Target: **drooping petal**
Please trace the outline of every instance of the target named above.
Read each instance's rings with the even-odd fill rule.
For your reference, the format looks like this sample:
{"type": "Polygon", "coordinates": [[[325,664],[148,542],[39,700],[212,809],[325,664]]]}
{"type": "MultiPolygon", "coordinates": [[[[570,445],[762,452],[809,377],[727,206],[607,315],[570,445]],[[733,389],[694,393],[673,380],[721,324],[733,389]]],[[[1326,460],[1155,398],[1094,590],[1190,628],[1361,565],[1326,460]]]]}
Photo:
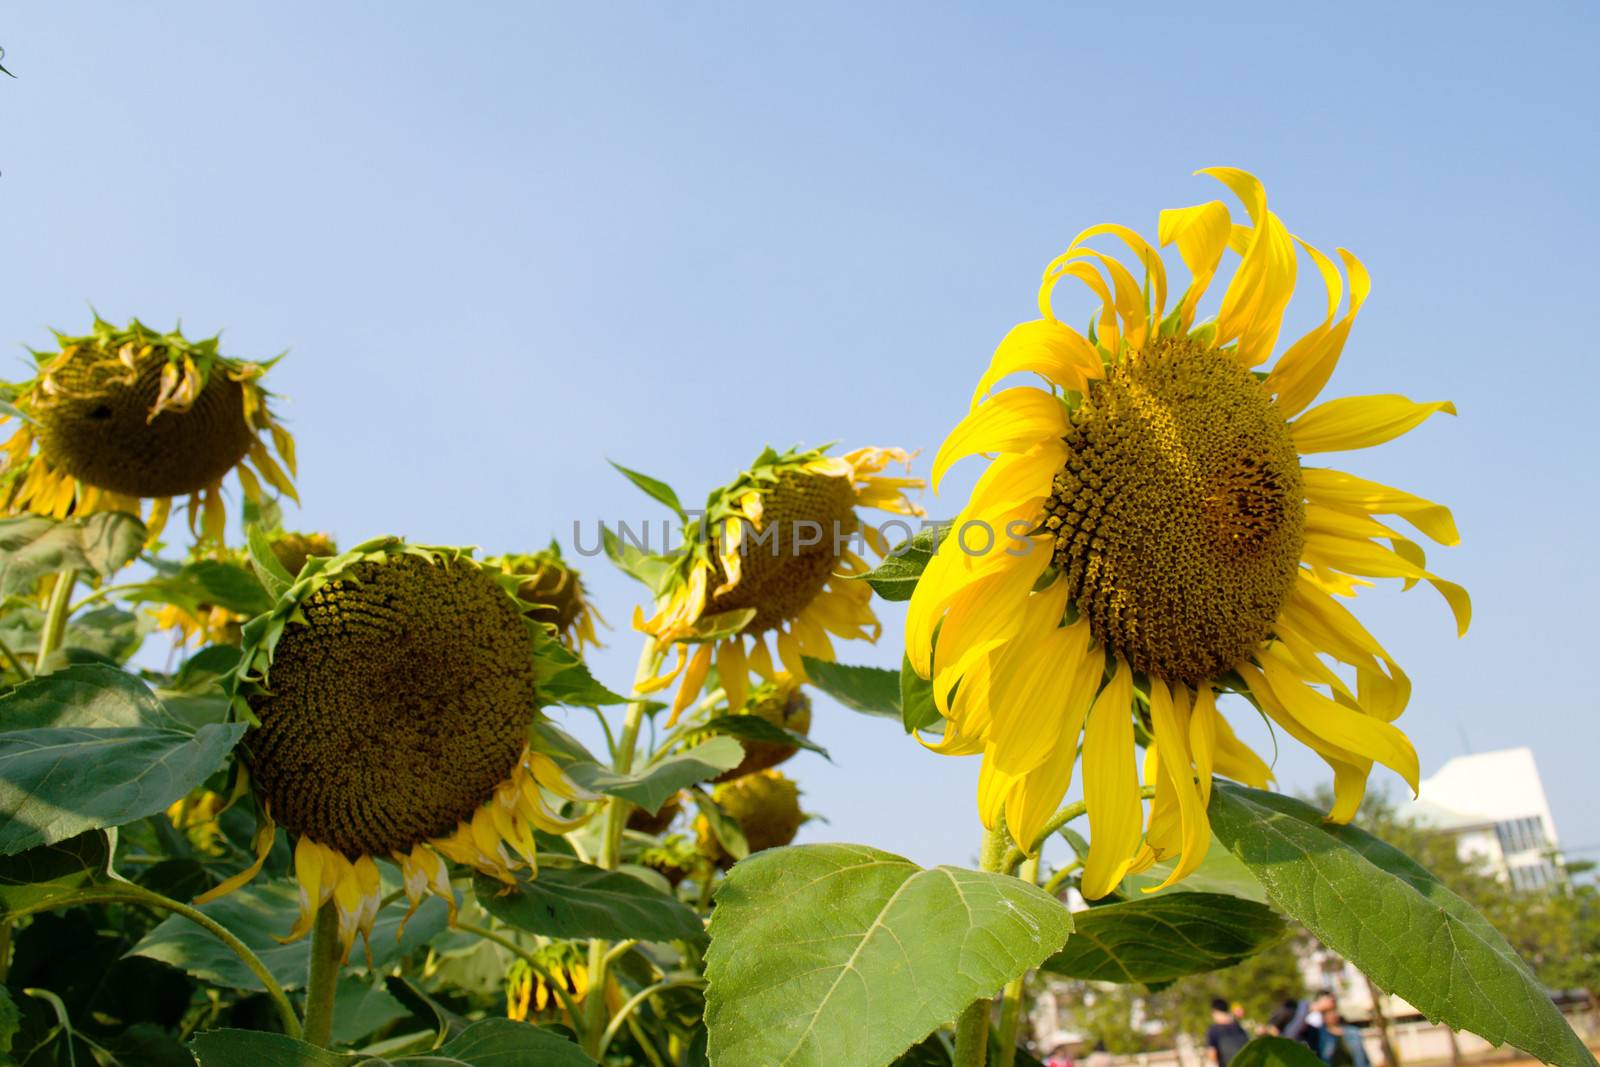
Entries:
{"type": "Polygon", "coordinates": [[[1434,413],[1457,414],[1451,401],[1419,403],[1394,393],[1366,396],[1336,398],[1307,411],[1291,424],[1291,435],[1297,450],[1302,454],[1359,449],[1381,444],[1400,436],[1419,425],[1434,413]]]}
{"type": "Polygon", "coordinates": [[[1092,839],[1080,887],[1085,899],[1099,899],[1116,888],[1132,864],[1140,839],[1144,817],[1134,759],[1134,735],[1131,717],[1132,671],[1121,662],[1095,701],[1087,721],[1084,744],[1084,788],[1092,839]]]}

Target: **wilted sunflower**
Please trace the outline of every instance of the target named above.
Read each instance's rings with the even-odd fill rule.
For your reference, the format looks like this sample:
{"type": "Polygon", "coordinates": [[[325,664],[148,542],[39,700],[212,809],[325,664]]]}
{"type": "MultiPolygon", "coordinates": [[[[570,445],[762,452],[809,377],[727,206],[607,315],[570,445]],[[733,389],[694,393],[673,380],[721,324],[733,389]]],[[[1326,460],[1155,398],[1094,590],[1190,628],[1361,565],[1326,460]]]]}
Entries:
{"type": "Polygon", "coordinates": [[[1111,224],[1086,229],[1046,270],[1040,296],[1042,319],[1018,325],[1000,344],[964,418],[946,440],[933,464],[934,486],[953,462],[972,453],[997,453],[918,585],[908,609],[908,651],[948,721],[938,752],[983,753],[979,813],[992,830],[1002,819],[1025,849],[1065,795],[1082,735],[1091,844],[1081,887],[1090,899],[1108,893],[1128,871],[1180,855],[1168,883],[1195,869],[1211,841],[1206,811],[1214,772],[1260,787],[1271,778],[1266,764],[1238,740],[1215,704],[1218,691],[1239,692],[1333,767],[1338,822],[1354,816],[1374,760],[1397,770],[1415,789],[1418,757],[1394,721],[1407,704],[1410,680],[1338,599],[1377,578],[1429,581],[1445,596],[1463,633],[1471,611],[1465,591],[1428,571],[1422,549],[1376,515],[1397,516],[1442,545],[1459,540],[1449,511],[1417,496],[1334,470],[1301,466],[1304,455],[1381,445],[1452,405],[1387,395],[1335,399],[1305,410],[1327,382],[1370,285],[1362,263],[1340,248],[1350,287],[1349,307],[1339,316],[1344,279],[1329,257],[1291,234],[1269,210],[1262,184],[1242,170],[1208,169],[1244,203],[1250,225],[1235,224],[1221,201],[1160,213],[1160,244],[1175,244],[1193,280],[1169,314],[1165,271],[1157,252],[1131,229],[1111,224]],[[1296,245],[1309,256],[1328,288],[1327,315],[1264,372],[1296,281],[1296,245]],[[1101,306],[1087,338],[1054,318],[1051,291],[1065,276],[1085,282],[1101,306]],[[1195,325],[1196,308],[1229,247],[1241,257],[1215,320],[1195,325]],[[1156,790],[1141,847],[1143,813],[1135,757],[1135,717],[1151,732],[1144,778],[1156,790]],[[1103,234],[1122,241],[1143,268],[1143,282],[1118,260],[1082,244],[1103,234]],[[990,386],[1016,372],[1038,373],[1050,388],[1019,386],[989,395],[990,386]]]}
{"type": "MultiPolygon", "coordinates": [[[[812,704],[802,686],[789,679],[783,679],[776,683],[761,683],[751,695],[743,714],[754,716],[772,725],[803,736],[808,736],[812,720],[812,704]]],[[[745,739],[741,741],[745,751],[744,757],[738,765],[716,777],[713,782],[729,781],[782,764],[794,756],[798,750],[797,745],[770,741],[745,739]]]]}
{"type": "Polygon", "coordinates": [[[580,653],[586,645],[600,645],[596,633],[596,621],[604,625],[604,620],[589,599],[580,574],[562,558],[558,545],[553,541],[547,549],[533,554],[509,554],[490,558],[484,561],[522,579],[516,595],[531,606],[528,612],[531,618],[551,626],[562,643],[580,653]]]}
{"type": "Polygon", "coordinates": [[[33,352],[39,370],[30,381],[0,387],[25,421],[5,444],[0,476],[6,486],[6,508],[58,517],[110,509],[143,515],[142,500],[154,501],[146,520],[153,540],[164,526],[174,497],[188,497],[189,529],[198,540],[220,545],[227,521],[221,483],[230,471],[236,472],[247,501],[263,502],[262,480],[293,500],[294,444],[289,434],[275,421],[260,381],[272,363],[245,362],[221,356],[217,338],[191,342],[176,330],[162,335],[135,320],[123,329],[96,318],[91,334],[77,338],[58,333],[58,350],[33,352]],[[268,434],[279,458],[272,457],[262,433],[268,434]]]}
{"type": "Polygon", "coordinates": [[[714,660],[731,710],[744,707],[751,672],[770,682],[778,678],[766,637],[771,634],[783,669],[795,680],[805,681],[802,656],[834,660],[831,635],[875,641],[882,630],[870,606],[871,587],[848,578],[870,568],[850,546],[857,534],[881,556],[890,550],[881,532],[856,518],[856,507],[873,507],[908,516],[923,514],[906,496],[906,490],[923,487],[922,479],[881,475],[891,461],[909,466],[912,455],[900,449],[863,448],[832,458],[821,449],[778,453],[769,448],[735,481],[710,493],[702,521],[684,528],[685,548],[658,599],[659,611],[648,621],[637,611],[634,625],[654,637],[660,649],[677,642],[680,656],[674,670],[639,688],[644,692],[664,687],[683,674],[672,712],[673,719],[699,695],[714,660]]]}
{"type": "MultiPolygon", "coordinates": [[[[801,810],[799,786],[776,769],[769,769],[714,786],[711,797],[723,811],[739,823],[751,853],[790,844],[809,816],[801,810]]],[[[697,846],[701,853],[724,869],[732,866],[735,860],[723,847],[704,815],[696,818],[697,846]]]]}
{"type": "Polygon", "coordinates": [[[536,869],[535,829],[563,834],[584,822],[553,811],[544,790],[566,799],[594,799],[569,781],[552,759],[531,747],[529,730],[539,712],[541,680],[552,665],[567,668],[571,658],[523,614],[528,605],[515,598],[516,578],[473,560],[460,550],[409,545],[381,538],[332,558],[312,558],[272,610],[245,625],[242,666],[231,682],[235,710],[253,724],[243,740],[243,762],[262,813],[257,864],[206,895],[211,900],[251,879],[271,846],[275,824],[295,834],[295,875],[301,890],[300,913],[289,940],[309,932],[321,905],[333,901],[346,954],[357,930],[368,936],[380,903],[378,858],[398,862],[412,909],[431,891],[453,903],[446,858],[510,882],[518,868],[536,869]]]}

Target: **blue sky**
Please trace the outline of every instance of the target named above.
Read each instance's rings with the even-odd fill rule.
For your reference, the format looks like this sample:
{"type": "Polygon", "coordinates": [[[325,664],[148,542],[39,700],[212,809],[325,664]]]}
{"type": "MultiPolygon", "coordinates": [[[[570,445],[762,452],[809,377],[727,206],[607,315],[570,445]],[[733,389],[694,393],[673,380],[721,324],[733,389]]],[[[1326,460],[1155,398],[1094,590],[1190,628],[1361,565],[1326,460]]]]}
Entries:
{"type": "MultiPolygon", "coordinates": [[[[14,80],[0,79],[0,231],[6,235],[0,338],[20,348],[87,325],[90,310],[224,335],[235,356],[289,355],[271,376],[300,444],[303,509],[290,522],[353,541],[384,532],[505,552],[571,538],[572,523],[658,516],[605,462],[607,456],[665,478],[696,501],[771,443],[902,444],[932,455],[1004,330],[1033,314],[1038,271],[1084,226],[1109,219],[1153,233],[1157,209],[1225,195],[1194,168],[1225,163],[1257,172],[1289,226],[1319,246],[1355,249],[1375,284],[1329,393],[1454,398],[1460,410],[1379,451],[1338,458],[1354,471],[1452,504],[1466,541],[1433,561],[1474,593],[1476,623],[1458,642],[1443,603],[1428,589],[1365,596],[1359,610],[1417,683],[1404,720],[1428,772],[1464,748],[1533,747],[1566,845],[1600,847],[1593,778],[1600,706],[1585,673],[1594,649],[1593,341],[1583,318],[1595,286],[1584,276],[1600,234],[1593,202],[1596,9],[1591,4],[1457,5],[1441,20],[1420,6],[1112,5],[570,5],[273,4],[12,5],[0,30],[14,80]]],[[[893,726],[823,703],[813,732],[834,756],[792,762],[817,822],[804,837],[864,841],[928,862],[967,862],[976,850],[975,761],[926,754],[893,726]]],[[[628,625],[637,588],[597,560],[587,578],[615,629],[594,665],[615,686],[625,685],[638,649],[628,625]]],[[[1321,765],[1286,741],[1276,767],[1286,789],[1308,789],[1326,776],[1321,765]]],[[[880,646],[842,647],[847,662],[896,663],[902,611],[890,604],[880,646]]],[[[953,514],[980,464],[966,461],[929,510],[953,514]]],[[[1315,317],[1320,295],[1306,294],[1294,321],[1315,317]]]]}

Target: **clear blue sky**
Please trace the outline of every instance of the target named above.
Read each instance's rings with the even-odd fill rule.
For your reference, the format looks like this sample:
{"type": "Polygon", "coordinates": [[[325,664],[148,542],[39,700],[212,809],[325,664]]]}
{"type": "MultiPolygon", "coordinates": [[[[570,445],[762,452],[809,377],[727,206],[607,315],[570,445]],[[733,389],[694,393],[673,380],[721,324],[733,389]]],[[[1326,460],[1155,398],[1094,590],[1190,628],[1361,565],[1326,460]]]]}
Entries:
{"type": "MultiPolygon", "coordinates": [[[[300,442],[304,509],[290,523],[355,540],[384,532],[502,552],[570,538],[572,522],[651,515],[604,457],[647,469],[696,501],[769,443],[897,444],[932,451],[963,410],[983,363],[1008,326],[1031,315],[1039,270],[1084,225],[1111,219],[1153,233],[1156,210],[1222,195],[1193,168],[1225,163],[1256,171],[1289,226],[1319,245],[1357,250],[1375,283],[1332,391],[1454,398],[1462,413],[1350,462],[1351,469],[1452,504],[1466,540],[1435,563],[1473,591],[1477,621],[1463,642],[1431,590],[1365,597],[1360,611],[1417,682],[1405,725],[1430,771],[1465,747],[1533,746],[1568,846],[1600,846],[1596,793],[1595,580],[1594,305],[1597,8],[1574,5],[1212,5],[778,5],[60,4],[9,5],[0,36],[16,80],[0,79],[0,339],[20,347],[87,324],[89,310],[224,334],[234,355],[291,354],[271,376],[300,442]]],[[[814,731],[835,757],[794,760],[810,809],[828,818],[804,835],[869,842],[927,861],[965,862],[975,853],[974,760],[931,756],[888,725],[824,704],[814,731]]],[[[627,627],[637,587],[596,562],[587,579],[616,628],[596,667],[615,686],[625,685],[638,647],[627,627]]],[[[1277,767],[1286,789],[1306,789],[1325,777],[1321,765],[1286,741],[1277,767]]],[[[846,661],[896,663],[901,610],[889,605],[882,645],[843,648],[846,661]]],[[[953,513],[978,466],[969,460],[929,509],[953,513]]]]}

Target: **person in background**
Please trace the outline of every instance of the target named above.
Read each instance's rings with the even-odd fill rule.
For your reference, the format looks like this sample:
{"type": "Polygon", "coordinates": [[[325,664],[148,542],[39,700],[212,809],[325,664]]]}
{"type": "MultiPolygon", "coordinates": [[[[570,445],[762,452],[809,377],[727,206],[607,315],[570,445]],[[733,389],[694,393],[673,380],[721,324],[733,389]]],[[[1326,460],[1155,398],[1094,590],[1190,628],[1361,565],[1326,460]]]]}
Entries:
{"type": "Polygon", "coordinates": [[[1207,1061],[1210,1067],[1227,1067],[1230,1062],[1249,1041],[1249,1036],[1231,1009],[1227,1001],[1221,998],[1215,998],[1211,1005],[1212,1022],[1205,1035],[1205,1043],[1207,1050],[1207,1061]]]}
{"type": "Polygon", "coordinates": [[[1279,1026],[1278,1031],[1281,1036],[1304,1043],[1321,1058],[1323,1049],[1325,1017],[1336,1008],[1336,1001],[1332,993],[1324,991],[1308,1002],[1300,1001],[1295,1003],[1293,1015],[1287,1023],[1279,1026]]]}
{"type": "Polygon", "coordinates": [[[1332,1067],[1370,1067],[1370,1062],[1366,1053],[1359,1028],[1344,1021],[1340,1016],[1336,1007],[1330,1007],[1323,1012],[1321,1043],[1317,1050],[1320,1058],[1332,1067]]]}
{"type": "Polygon", "coordinates": [[[1055,1048],[1045,1062],[1045,1067],[1076,1067],[1069,1046],[1062,1045],[1055,1048]]]}

